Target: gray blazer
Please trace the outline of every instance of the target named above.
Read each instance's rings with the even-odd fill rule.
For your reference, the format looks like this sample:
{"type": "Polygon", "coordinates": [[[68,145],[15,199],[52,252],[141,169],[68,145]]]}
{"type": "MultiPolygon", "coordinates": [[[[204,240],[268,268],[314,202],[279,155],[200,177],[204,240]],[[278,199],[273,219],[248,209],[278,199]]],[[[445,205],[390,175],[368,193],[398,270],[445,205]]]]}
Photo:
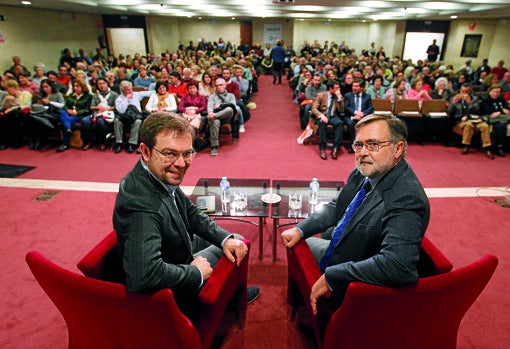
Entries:
{"type": "Polygon", "coordinates": [[[216,224],[205,214],[200,211],[179,188],[175,192],[175,199],[179,210],[175,205],[172,198],[161,184],[151,176],[139,161],[135,166],[121,181],[115,205],[113,217],[113,224],[118,236],[121,260],[126,276],[126,281],[128,289],[133,292],[152,292],[165,288],[170,288],[175,292],[182,294],[197,294],[200,288],[201,280],[201,275],[197,267],[188,265],[193,259],[191,241],[196,235],[221,248],[222,241],[231,234],[216,224]]]}
{"type": "MultiPolygon", "coordinates": [[[[381,179],[368,195],[362,205],[356,212],[348,224],[336,248],[331,260],[331,266],[326,269],[325,274],[327,282],[333,290],[333,298],[342,299],[348,284],[354,280],[382,286],[399,287],[415,283],[418,277],[417,266],[422,238],[428,225],[430,213],[429,203],[423,188],[408,163],[403,158],[381,179]]],[[[298,224],[306,238],[336,225],[365,179],[358,170],[354,170],[349,177],[346,187],[340,192],[335,206],[326,204],[324,209],[298,224]]]]}

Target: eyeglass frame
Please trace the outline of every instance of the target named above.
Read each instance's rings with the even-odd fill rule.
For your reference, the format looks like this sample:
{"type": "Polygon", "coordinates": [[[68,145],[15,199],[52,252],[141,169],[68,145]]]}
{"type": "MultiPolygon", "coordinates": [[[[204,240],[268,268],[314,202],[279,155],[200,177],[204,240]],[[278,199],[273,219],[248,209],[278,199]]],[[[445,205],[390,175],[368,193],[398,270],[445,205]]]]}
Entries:
{"type": "Polygon", "coordinates": [[[394,141],[390,140],[386,141],[378,141],[358,142],[353,142],[352,147],[352,148],[356,153],[360,152],[363,148],[364,147],[370,152],[379,152],[380,148],[383,147],[382,144],[389,143],[394,143],[394,141]]]}
{"type": "Polygon", "coordinates": [[[155,150],[163,157],[165,163],[166,162],[172,164],[176,162],[181,156],[186,163],[191,163],[196,155],[197,154],[196,150],[192,149],[181,153],[174,151],[170,151],[174,154],[166,154],[164,153],[160,150],[154,147],[151,148],[155,150]],[[171,160],[168,158],[172,155],[176,156],[175,159],[171,160]],[[189,152],[189,156],[185,154],[189,152]]]}

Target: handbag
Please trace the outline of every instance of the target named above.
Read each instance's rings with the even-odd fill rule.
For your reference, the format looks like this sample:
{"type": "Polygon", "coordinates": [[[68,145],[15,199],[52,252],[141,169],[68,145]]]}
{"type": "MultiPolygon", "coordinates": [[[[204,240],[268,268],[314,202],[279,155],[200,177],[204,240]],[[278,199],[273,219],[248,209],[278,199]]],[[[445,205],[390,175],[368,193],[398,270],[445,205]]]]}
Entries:
{"type": "Polygon", "coordinates": [[[118,113],[117,117],[121,122],[126,123],[131,123],[138,119],[143,119],[143,114],[133,105],[129,105],[124,113],[118,113]]]}

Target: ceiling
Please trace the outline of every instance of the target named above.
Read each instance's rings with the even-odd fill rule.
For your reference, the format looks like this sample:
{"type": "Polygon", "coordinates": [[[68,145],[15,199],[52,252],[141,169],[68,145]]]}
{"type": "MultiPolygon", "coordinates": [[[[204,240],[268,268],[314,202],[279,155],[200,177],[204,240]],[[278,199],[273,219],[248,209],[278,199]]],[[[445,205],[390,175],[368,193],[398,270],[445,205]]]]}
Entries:
{"type": "Polygon", "coordinates": [[[0,0],[0,5],[20,6],[32,8],[58,10],[68,12],[80,12],[104,14],[149,15],[168,16],[201,19],[202,18],[282,18],[302,20],[312,19],[329,20],[364,20],[368,21],[383,20],[400,20],[415,19],[442,20],[454,18],[463,19],[510,18],[510,0],[462,0],[442,1],[388,0],[384,1],[374,0],[345,1],[339,0],[204,0],[30,0],[31,4],[27,5],[22,5],[20,0],[0,0]]]}

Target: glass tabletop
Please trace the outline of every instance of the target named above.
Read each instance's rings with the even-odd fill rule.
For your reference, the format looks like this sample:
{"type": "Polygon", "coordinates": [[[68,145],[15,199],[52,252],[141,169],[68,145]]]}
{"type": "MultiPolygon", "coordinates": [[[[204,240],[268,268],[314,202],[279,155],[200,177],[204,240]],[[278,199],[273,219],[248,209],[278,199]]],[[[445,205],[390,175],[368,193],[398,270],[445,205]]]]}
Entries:
{"type": "Polygon", "coordinates": [[[281,196],[281,202],[272,205],[271,214],[271,218],[284,219],[302,219],[306,218],[315,211],[320,209],[323,205],[327,204],[336,199],[338,195],[344,186],[345,185],[343,181],[319,181],[320,186],[318,198],[318,202],[312,205],[309,201],[309,185],[310,181],[304,180],[273,180],[272,183],[273,192],[281,196]],[[301,210],[296,210],[290,209],[289,204],[289,194],[292,192],[301,194],[302,200],[301,210]]]}
{"type": "Polygon", "coordinates": [[[197,182],[195,187],[190,196],[191,201],[201,207],[209,216],[216,217],[268,217],[269,213],[269,205],[261,200],[262,195],[269,192],[270,179],[248,179],[228,178],[230,185],[230,190],[231,202],[235,192],[246,192],[247,196],[247,201],[246,208],[242,209],[235,209],[232,202],[226,203],[222,203],[220,193],[220,184],[221,178],[200,178],[197,182]]]}

